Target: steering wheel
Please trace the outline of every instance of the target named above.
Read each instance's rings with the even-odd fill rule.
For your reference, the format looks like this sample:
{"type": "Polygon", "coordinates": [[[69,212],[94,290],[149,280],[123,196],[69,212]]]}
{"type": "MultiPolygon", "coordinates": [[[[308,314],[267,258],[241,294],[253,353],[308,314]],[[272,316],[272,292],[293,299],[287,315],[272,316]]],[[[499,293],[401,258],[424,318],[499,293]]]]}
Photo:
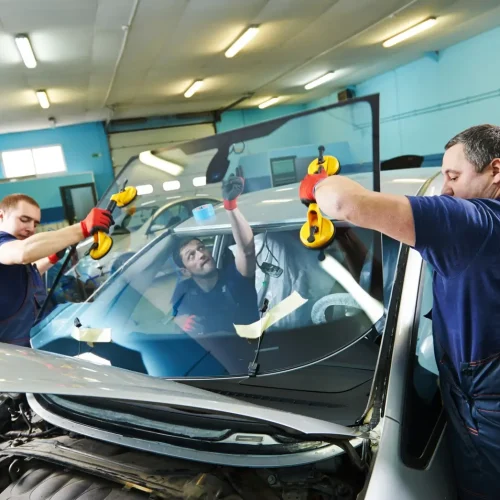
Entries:
{"type": "Polygon", "coordinates": [[[315,303],[311,311],[311,319],[314,324],[321,324],[348,316],[353,316],[357,314],[362,310],[358,303],[354,300],[350,294],[346,293],[337,293],[324,296],[315,303]],[[332,319],[327,319],[327,310],[331,308],[332,319]]]}

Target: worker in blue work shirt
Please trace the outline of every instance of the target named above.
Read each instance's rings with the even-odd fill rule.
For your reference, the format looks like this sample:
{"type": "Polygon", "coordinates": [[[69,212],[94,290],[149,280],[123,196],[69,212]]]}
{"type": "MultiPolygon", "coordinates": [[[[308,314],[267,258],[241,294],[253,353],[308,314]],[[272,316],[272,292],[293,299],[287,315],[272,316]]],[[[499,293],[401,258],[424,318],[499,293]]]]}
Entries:
{"type": "Polygon", "coordinates": [[[301,182],[300,199],[316,200],[321,210],[334,219],[346,220],[358,226],[378,231],[416,249],[434,269],[433,288],[434,302],[432,315],[435,351],[439,368],[441,392],[449,423],[448,429],[459,495],[462,500],[500,498],[500,347],[500,126],[482,125],[465,130],[449,141],[445,148],[442,169],[444,183],[441,196],[408,197],[368,191],[352,180],[342,176],[309,175],[301,182]]]}
{"type": "Polygon", "coordinates": [[[0,200],[0,342],[24,346],[30,346],[29,333],[46,295],[41,275],[45,272],[63,256],[67,248],[90,236],[97,230],[108,231],[112,221],[111,214],[105,210],[94,208],[82,222],[59,230],[35,234],[36,227],[40,223],[41,215],[40,207],[34,199],[23,194],[12,194],[0,200]]]}
{"type": "Polygon", "coordinates": [[[226,258],[224,265],[218,269],[211,253],[200,239],[191,237],[179,241],[174,251],[173,258],[185,279],[178,283],[171,300],[176,323],[187,333],[197,335],[223,331],[234,332],[234,324],[251,324],[259,319],[255,282],[256,260],[254,238],[252,229],[237,206],[237,199],[243,191],[244,183],[243,178],[232,175],[227,181],[223,182],[223,191],[224,207],[229,218],[236,246],[235,259],[230,253],[226,258]]]}

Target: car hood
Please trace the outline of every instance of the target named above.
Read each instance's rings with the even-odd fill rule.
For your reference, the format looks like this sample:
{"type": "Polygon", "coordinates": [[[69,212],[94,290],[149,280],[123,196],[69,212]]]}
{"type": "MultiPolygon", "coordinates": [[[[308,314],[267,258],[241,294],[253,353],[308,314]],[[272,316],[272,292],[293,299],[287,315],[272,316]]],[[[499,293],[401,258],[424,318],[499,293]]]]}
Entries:
{"type": "Polygon", "coordinates": [[[368,438],[365,434],[354,429],[323,420],[272,409],[246,402],[175,382],[109,366],[100,365],[79,359],[0,343],[0,391],[10,393],[25,393],[93,397],[128,401],[157,403],[172,407],[209,411],[252,419],[273,424],[286,431],[298,432],[306,436],[345,440],[356,438],[368,438]]]}

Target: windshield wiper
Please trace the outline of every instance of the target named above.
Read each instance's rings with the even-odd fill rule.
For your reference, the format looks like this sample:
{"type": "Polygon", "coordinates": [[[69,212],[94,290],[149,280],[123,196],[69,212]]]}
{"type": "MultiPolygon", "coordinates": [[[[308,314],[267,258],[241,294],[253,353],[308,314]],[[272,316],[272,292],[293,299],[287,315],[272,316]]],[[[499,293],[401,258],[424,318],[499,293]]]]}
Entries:
{"type": "MultiPolygon", "coordinates": [[[[264,336],[265,332],[264,330],[259,337],[258,343],[254,359],[249,365],[248,370],[248,377],[255,377],[257,376],[260,365],[258,362],[259,355],[261,350],[262,340],[264,336]]],[[[260,320],[262,321],[263,317],[267,310],[269,305],[269,301],[266,297],[260,310],[261,315],[260,320]]]]}

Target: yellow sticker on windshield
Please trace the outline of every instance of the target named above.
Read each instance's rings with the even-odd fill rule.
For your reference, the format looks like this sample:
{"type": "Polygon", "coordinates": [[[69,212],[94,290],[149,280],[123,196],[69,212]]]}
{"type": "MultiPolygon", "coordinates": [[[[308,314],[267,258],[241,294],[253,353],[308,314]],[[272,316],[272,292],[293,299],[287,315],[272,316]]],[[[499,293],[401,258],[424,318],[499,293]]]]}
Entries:
{"type": "Polygon", "coordinates": [[[278,304],[264,315],[262,319],[249,325],[234,325],[237,334],[241,337],[249,339],[256,339],[260,337],[264,331],[277,322],[287,316],[307,302],[309,300],[304,298],[296,291],[284,299],[278,304]]]}
{"type": "Polygon", "coordinates": [[[72,337],[81,342],[86,342],[90,344],[95,343],[105,343],[112,342],[111,333],[111,328],[81,328],[74,327],[72,334],[72,337]]]}

